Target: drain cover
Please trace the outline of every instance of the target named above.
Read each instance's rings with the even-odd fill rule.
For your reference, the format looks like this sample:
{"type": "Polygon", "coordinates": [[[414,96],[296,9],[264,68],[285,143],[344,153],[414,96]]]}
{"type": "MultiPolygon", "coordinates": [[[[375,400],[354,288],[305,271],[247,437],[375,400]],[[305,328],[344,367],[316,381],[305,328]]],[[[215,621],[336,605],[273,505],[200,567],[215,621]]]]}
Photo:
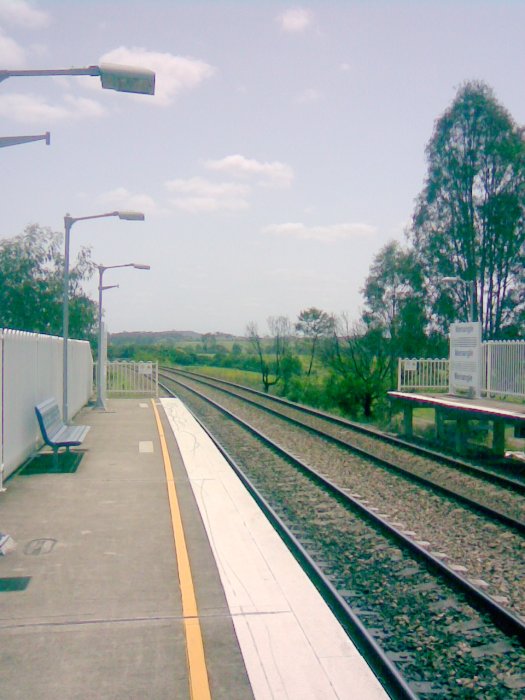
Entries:
{"type": "Polygon", "coordinates": [[[7,592],[22,591],[26,589],[30,581],[31,577],[6,577],[4,578],[0,578],[0,592],[7,592]]]}

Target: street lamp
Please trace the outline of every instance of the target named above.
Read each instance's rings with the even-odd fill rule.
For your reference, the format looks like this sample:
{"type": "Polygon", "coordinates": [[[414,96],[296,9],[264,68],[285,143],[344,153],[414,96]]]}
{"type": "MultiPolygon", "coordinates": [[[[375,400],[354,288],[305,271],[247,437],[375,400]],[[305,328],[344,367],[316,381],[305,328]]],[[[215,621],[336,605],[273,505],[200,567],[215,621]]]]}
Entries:
{"type": "Polygon", "coordinates": [[[103,275],[106,270],[118,268],[131,267],[141,270],[149,270],[151,266],[147,265],[134,263],[126,263],[128,264],[112,265],[108,266],[98,265],[99,277],[99,290],[98,321],[97,374],[96,378],[97,388],[97,398],[95,408],[105,409],[102,387],[103,381],[103,375],[102,368],[106,361],[106,357],[101,355],[106,354],[102,352],[103,344],[102,309],[102,293],[106,290],[120,286],[116,285],[103,286],[103,275]]]}
{"type": "Polygon", "coordinates": [[[108,213],[81,217],[72,217],[68,214],[64,217],[65,231],[65,245],[64,264],[63,287],[63,420],[66,424],[68,420],[68,346],[69,324],[69,252],[70,234],[73,224],[79,221],[116,216],[120,219],[127,220],[139,220],[143,221],[145,218],[144,213],[131,211],[116,211],[108,213]]]}
{"type": "Polygon", "coordinates": [[[50,132],[46,132],[45,134],[39,135],[18,136],[4,137],[0,137],[0,147],[6,147],[41,140],[45,140],[46,145],[50,145],[50,132]]]}
{"type": "Polygon", "coordinates": [[[468,321],[473,323],[475,314],[475,280],[465,280],[458,276],[447,276],[441,278],[441,282],[452,283],[461,283],[469,288],[469,299],[470,297],[469,310],[468,321]]]}
{"type": "Polygon", "coordinates": [[[54,69],[40,70],[0,70],[0,82],[10,77],[70,76],[96,76],[100,77],[102,87],[106,89],[112,89],[117,91],[151,95],[155,94],[155,73],[149,69],[115,64],[108,63],[98,66],[91,66],[84,68],[54,69]]]}
{"type": "MultiPolygon", "coordinates": [[[[96,76],[100,77],[102,88],[137,94],[154,95],[155,91],[155,73],[149,69],[106,63],[99,66],[91,66],[84,68],[54,69],[38,70],[34,69],[22,70],[0,70],[0,83],[10,77],[73,76],[96,76]]],[[[44,136],[0,137],[0,147],[14,145],[42,139],[49,145],[49,131],[44,136]]]]}

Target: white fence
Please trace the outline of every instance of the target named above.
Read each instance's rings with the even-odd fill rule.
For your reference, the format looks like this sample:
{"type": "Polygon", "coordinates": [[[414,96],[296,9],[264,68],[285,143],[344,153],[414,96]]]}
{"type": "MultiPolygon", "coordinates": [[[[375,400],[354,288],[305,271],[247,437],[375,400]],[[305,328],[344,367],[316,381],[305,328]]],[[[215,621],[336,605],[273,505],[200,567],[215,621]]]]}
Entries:
{"type": "Polygon", "coordinates": [[[114,361],[106,363],[105,381],[105,389],[108,394],[120,394],[145,395],[158,397],[158,362],[142,362],[114,361]]]}
{"type": "MultiPolygon", "coordinates": [[[[42,442],[34,410],[35,405],[48,398],[55,397],[60,407],[62,400],[62,338],[18,331],[0,329],[0,462],[5,478],[20,466],[42,442]]],[[[70,413],[73,417],[89,399],[93,392],[92,375],[93,362],[89,342],[69,340],[68,392],[70,413]]]]}
{"type": "Polygon", "coordinates": [[[449,359],[399,359],[398,364],[398,390],[444,390],[448,390],[449,382],[449,359]]]}
{"type": "MultiPolygon", "coordinates": [[[[482,344],[482,394],[489,396],[512,396],[525,399],[525,340],[518,341],[487,341],[482,344]]],[[[424,390],[445,391],[449,389],[449,359],[407,359],[403,358],[398,360],[398,390],[403,391],[424,390]]]]}
{"type": "Polygon", "coordinates": [[[489,395],[507,395],[525,398],[525,341],[488,341],[483,344],[483,366],[485,370],[483,377],[483,390],[489,395]]]}

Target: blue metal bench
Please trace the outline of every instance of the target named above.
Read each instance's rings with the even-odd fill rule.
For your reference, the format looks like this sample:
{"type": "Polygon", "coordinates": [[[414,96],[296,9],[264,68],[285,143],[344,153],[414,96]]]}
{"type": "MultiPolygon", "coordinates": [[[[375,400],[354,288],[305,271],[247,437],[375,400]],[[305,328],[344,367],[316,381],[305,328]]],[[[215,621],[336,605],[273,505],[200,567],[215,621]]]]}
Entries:
{"type": "Polygon", "coordinates": [[[90,426],[80,425],[72,425],[68,426],[63,423],[60,413],[58,405],[55,399],[51,398],[34,407],[43,439],[48,446],[52,447],[54,456],[54,463],[58,467],[58,449],[64,446],[69,453],[70,447],[78,446],[82,444],[88,431],[90,430],[90,426]]]}

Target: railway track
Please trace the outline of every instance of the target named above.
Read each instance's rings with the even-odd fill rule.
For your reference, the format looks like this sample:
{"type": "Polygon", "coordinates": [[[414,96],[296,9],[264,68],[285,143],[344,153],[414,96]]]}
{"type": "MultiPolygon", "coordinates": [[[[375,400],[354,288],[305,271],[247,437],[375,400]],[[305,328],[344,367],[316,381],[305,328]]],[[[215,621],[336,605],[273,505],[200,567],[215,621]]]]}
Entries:
{"type": "MultiPolygon", "coordinates": [[[[271,395],[234,383],[193,372],[162,367],[164,373],[175,373],[227,391],[234,395],[248,399],[252,398],[261,404],[278,411],[282,415],[294,418],[304,425],[310,425],[341,439],[356,447],[361,447],[370,453],[383,456],[388,455],[394,463],[398,455],[401,462],[407,453],[419,456],[423,467],[430,464],[434,470],[436,465],[450,468],[442,470],[448,482],[453,472],[471,475],[478,480],[499,485],[511,491],[525,495],[525,477],[512,478],[501,473],[501,469],[491,469],[476,463],[458,459],[430,449],[381,432],[377,430],[316,409],[291,402],[286,399],[271,395]]],[[[412,459],[412,469],[417,462],[412,459]]]]}
{"type": "MultiPolygon", "coordinates": [[[[493,474],[473,465],[418,448],[414,451],[413,446],[399,440],[335,417],[273,397],[231,383],[177,370],[176,376],[183,376],[192,381],[217,390],[217,395],[224,394],[266,411],[323,438],[323,439],[368,459],[374,459],[377,465],[471,508],[476,509],[494,521],[502,523],[525,535],[525,485],[517,481],[493,474]]],[[[164,376],[173,376],[173,371],[163,367],[164,376]]]]}
{"type": "Polygon", "coordinates": [[[362,648],[394,697],[464,697],[507,698],[520,697],[525,685],[525,668],[523,651],[525,628],[521,620],[444,564],[436,553],[431,553],[383,515],[373,510],[359,494],[350,494],[241,420],[207,397],[200,396],[195,388],[184,388],[178,383],[177,392],[219,442],[261,504],[265,507],[299,559],[303,562],[344,625],[362,648]]]}

